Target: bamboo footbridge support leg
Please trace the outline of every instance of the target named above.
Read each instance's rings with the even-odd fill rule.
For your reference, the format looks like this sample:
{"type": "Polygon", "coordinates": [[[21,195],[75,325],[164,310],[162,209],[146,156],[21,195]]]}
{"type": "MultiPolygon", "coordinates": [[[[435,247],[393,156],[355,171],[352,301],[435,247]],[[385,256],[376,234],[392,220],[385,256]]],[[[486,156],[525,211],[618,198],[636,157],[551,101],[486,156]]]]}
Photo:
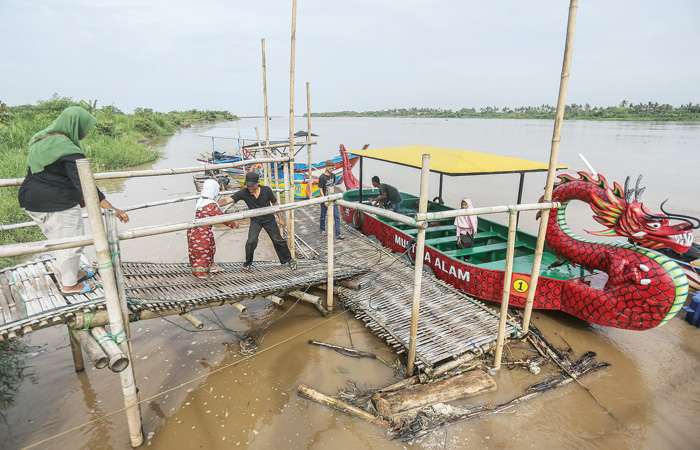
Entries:
{"type": "MultiPolygon", "coordinates": [[[[113,266],[113,259],[103,221],[97,189],[92,171],[91,161],[87,159],[81,159],[76,162],[87,210],[96,253],[105,294],[105,300],[110,323],[110,329],[120,340],[117,345],[127,357],[129,361],[133,361],[130,350],[126,330],[128,323],[123,318],[116,278],[113,266]],[[123,338],[118,337],[123,334],[123,338]]],[[[126,411],[131,443],[134,448],[139,447],[143,442],[142,422],[138,404],[138,398],[134,375],[133,364],[129,364],[126,368],[119,372],[126,411]]],[[[106,213],[114,215],[114,210],[106,213]]]]}

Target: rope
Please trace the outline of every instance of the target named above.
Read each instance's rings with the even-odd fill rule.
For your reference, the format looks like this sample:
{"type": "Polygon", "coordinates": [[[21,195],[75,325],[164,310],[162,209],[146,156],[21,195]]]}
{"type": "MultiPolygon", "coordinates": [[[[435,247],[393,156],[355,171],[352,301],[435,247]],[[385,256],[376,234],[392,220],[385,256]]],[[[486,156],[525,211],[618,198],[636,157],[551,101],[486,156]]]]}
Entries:
{"type": "MultiPolygon", "coordinates": [[[[288,342],[300,336],[333,320],[342,315],[346,315],[344,311],[335,315],[325,320],[282,341],[251,355],[242,358],[224,366],[212,370],[205,374],[196,377],[179,385],[157,393],[147,398],[138,401],[134,406],[143,404],[163,395],[179,389],[192,383],[208,377],[213,374],[237,365],[265,352],[271,350],[288,342]]],[[[127,407],[124,407],[74,427],[25,447],[24,450],[36,447],[43,444],[89,425],[99,422],[118,413],[126,411],[127,407]]],[[[205,383],[193,389],[198,389],[206,385],[205,383]]]]}

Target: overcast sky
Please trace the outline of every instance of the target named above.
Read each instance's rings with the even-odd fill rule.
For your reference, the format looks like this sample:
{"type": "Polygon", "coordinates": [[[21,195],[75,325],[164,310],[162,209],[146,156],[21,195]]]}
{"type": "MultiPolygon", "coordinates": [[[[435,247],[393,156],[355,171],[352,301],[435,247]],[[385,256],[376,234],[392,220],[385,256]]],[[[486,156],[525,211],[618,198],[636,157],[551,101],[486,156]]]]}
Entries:
{"type": "MultiPolygon", "coordinates": [[[[242,116],[263,114],[261,38],[265,38],[270,115],[288,115],[292,0],[97,0],[0,0],[0,100],[12,106],[49,98],[55,93],[75,99],[98,100],[98,105],[113,104],[127,113],[140,106],[162,111],[196,109],[225,109],[242,116]]],[[[555,105],[560,81],[569,0],[432,0],[297,0],[295,113],[306,112],[306,82],[310,83],[312,112],[421,107],[459,109],[463,107],[555,105]]],[[[700,102],[700,0],[579,0],[573,62],[567,102],[609,107],[625,100],[636,103],[651,101],[675,105],[700,102]]]]}

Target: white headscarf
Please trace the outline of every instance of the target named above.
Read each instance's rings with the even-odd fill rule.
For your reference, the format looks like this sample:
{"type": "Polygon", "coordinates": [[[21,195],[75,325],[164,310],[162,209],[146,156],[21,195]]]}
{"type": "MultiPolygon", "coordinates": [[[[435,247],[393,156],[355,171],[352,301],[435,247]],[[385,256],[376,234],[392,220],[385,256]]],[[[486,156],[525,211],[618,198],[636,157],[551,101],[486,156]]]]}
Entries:
{"type": "Polygon", "coordinates": [[[215,199],[219,194],[220,190],[219,185],[217,181],[211,179],[207,179],[203,184],[200,194],[200,197],[197,201],[195,207],[196,211],[200,211],[208,205],[212,203],[217,203],[215,199]]]}
{"type": "MultiPolygon", "coordinates": [[[[477,229],[478,225],[477,215],[472,215],[470,216],[459,216],[455,218],[455,224],[461,228],[463,228],[471,230],[472,236],[477,229]]],[[[463,198],[461,201],[467,204],[467,209],[472,209],[473,207],[471,200],[468,198],[463,198]]],[[[461,203],[460,206],[461,209],[461,203]]]]}

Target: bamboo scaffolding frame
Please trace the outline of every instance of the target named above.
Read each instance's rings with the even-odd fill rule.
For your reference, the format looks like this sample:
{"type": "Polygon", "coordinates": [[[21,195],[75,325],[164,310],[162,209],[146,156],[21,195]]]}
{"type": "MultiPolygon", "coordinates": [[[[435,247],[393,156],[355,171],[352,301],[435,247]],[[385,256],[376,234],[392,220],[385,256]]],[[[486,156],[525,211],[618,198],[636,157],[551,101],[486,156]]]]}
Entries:
{"type": "MultiPolygon", "coordinates": [[[[578,4],[578,0],[571,0],[570,3],[564,55],[556,113],[545,190],[543,202],[551,202],[556,169],[561,138],[561,132],[563,124],[573,52],[573,48],[578,4]]],[[[546,231],[550,209],[543,209],[541,215],[529,288],[523,316],[523,332],[528,332],[540,270],[545,240],[546,231]]]]}
{"type": "Polygon", "coordinates": [[[514,210],[509,210],[509,222],[507,248],[504,281],[500,312],[499,325],[493,371],[500,370],[503,347],[505,338],[505,330],[507,318],[510,293],[513,269],[513,262],[515,250],[515,245],[517,226],[517,212],[514,210]]]}
{"type": "MultiPolygon", "coordinates": [[[[311,146],[307,146],[308,172],[308,176],[307,191],[310,198],[312,195],[312,161],[311,146]]],[[[307,142],[311,137],[311,127],[310,104],[310,86],[309,82],[306,82],[307,111],[307,142]]]]}

